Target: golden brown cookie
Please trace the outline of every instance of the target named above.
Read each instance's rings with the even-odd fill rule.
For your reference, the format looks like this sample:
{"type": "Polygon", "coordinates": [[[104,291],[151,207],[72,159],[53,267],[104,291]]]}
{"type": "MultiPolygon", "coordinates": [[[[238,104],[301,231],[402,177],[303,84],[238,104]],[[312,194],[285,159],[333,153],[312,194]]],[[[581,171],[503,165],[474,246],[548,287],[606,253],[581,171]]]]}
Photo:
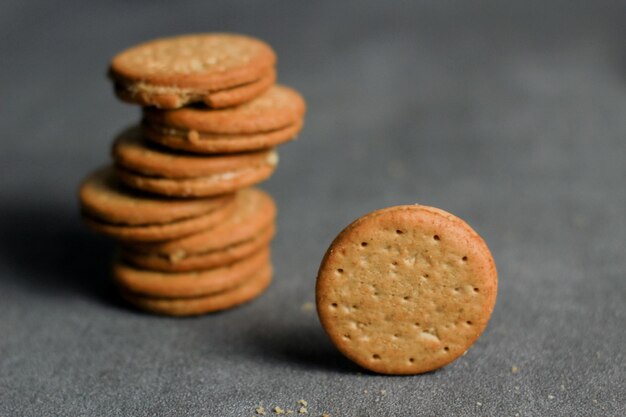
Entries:
{"type": "Polygon", "coordinates": [[[155,241],[178,238],[210,228],[228,217],[235,208],[235,197],[230,195],[210,198],[179,200],[152,196],[132,190],[119,183],[112,167],[105,167],[91,174],[81,185],[79,195],[84,220],[88,226],[98,232],[116,238],[128,241],[155,241]]]}
{"type": "Polygon", "coordinates": [[[230,193],[261,181],[269,177],[275,169],[278,159],[276,151],[272,149],[236,154],[203,156],[169,150],[144,140],[138,128],[129,128],[119,135],[113,146],[113,156],[118,168],[118,178],[128,186],[144,191],[171,196],[186,197],[191,196],[202,197],[230,193]]]}
{"type": "Polygon", "coordinates": [[[284,86],[276,85],[257,98],[240,106],[218,110],[208,109],[196,106],[172,110],[163,110],[151,108],[144,108],[143,126],[146,137],[157,142],[174,148],[203,153],[236,152],[259,149],[274,146],[295,137],[301,128],[306,106],[302,97],[294,90],[284,86]]]}
{"type": "Polygon", "coordinates": [[[171,316],[191,316],[204,314],[232,308],[236,306],[250,301],[262,294],[269,285],[272,277],[272,269],[270,264],[268,264],[259,270],[255,275],[238,286],[230,290],[206,296],[191,298],[159,298],[143,296],[129,293],[122,290],[122,296],[130,303],[143,310],[154,313],[171,316]]]}
{"type": "Polygon", "coordinates": [[[197,153],[227,153],[242,152],[273,147],[295,138],[301,130],[303,125],[303,121],[299,121],[286,127],[266,132],[251,134],[208,134],[195,131],[181,131],[174,129],[168,129],[152,126],[143,126],[145,136],[151,140],[167,147],[197,153]]]}
{"type": "Polygon", "coordinates": [[[157,254],[181,261],[191,256],[200,255],[225,248],[248,240],[260,234],[273,225],[276,214],[276,208],[271,196],[260,189],[250,188],[239,191],[236,197],[234,214],[209,231],[204,231],[179,239],[161,242],[126,245],[131,251],[147,254],[157,254]]]}
{"type": "Polygon", "coordinates": [[[480,236],[462,220],[442,210],[418,205],[392,207],[376,211],[358,219],[341,232],[331,245],[322,262],[317,279],[316,294],[317,309],[321,323],[332,341],[344,355],[363,367],[376,372],[388,374],[413,374],[427,372],[446,365],[464,353],[480,335],[486,326],[495,303],[497,287],[497,274],[495,264],[488,248],[480,236]]]}
{"type": "Polygon", "coordinates": [[[195,254],[194,253],[184,254],[181,252],[177,252],[167,255],[157,253],[141,252],[126,247],[121,252],[122,259],[131,264],[145,269],[168,272],[182,272],[213,268],[217,266],[232,263],[244,258],[260,250],[264,247],[268,246],[275,233],[275,228],[273,223],[259,234],[249,239],[217,249],[195,254]]]}
{"type": "Polygon", "coordinates": [[[248,279],[269,262],[269,249],[265,248],[250,256],[230,264],[221,265],[215,268],[185,272],[164,272],[141,269],[132,266],[120,261],[115,262],[113,269],[113,276],[118,285],[127,292],[146,296],[170,298],[185,298],[203,296],[223,291],[237,286],[248,279]]]}
{"type": "Polygon", "coordinates": [[[122,52],[113,58],[109,73],[115,84],[115,91],[122,100],[146,106],[154,106],[162,108],[178,108],[192,102],[202,102],[210,106],[218,107],[235,105],[249,100],[261,93],[273,83],[275,78],[274,68],[276,59],[275,53],[267,44],[257,39],[242,35],[223,33],[207,33],[158,39],[137,45],[122,52]]]}

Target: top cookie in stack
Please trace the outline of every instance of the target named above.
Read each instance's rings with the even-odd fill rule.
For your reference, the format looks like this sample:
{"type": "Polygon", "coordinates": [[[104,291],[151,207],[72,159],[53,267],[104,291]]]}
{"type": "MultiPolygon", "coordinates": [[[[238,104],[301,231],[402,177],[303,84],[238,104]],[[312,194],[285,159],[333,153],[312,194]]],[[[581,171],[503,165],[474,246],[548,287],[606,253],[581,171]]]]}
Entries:
{"type": "Polygon", "coordinates": [[[278,162],[275,146],[294,138],[302,128],[305,109],[304,100],[295,90],[276,84],[275,53],[265,42],[243,35],[218,33],[181,36],[155,40],[130,48],[114,57],[109,71],[117,96],[124,101],[143,106],[143,122],[120,133],[113,143],[114,167],[105,168],[88,177],[81,188],[80,199],[85,221],[93,230],[120,240],[120,253],[112,273],[125,299],[143,309],[167,315],[193,315],[228,308],[256,297],[270,282],[272,272],[269,254],[269,244],[274,234],[275,206],[271,197],[262,191],[250,187],[270,177],[278,162]]]}
{"type": "Polygon", "coordinates": [[[130,48],[114,57],[110,70],[110,75],[114,82],[116,93],[122,100],[146,106],[153,106],[165,109],[175,109],[191,103],[201,102],[212,108],[220,108],[238,105],[253,99],[274,84],[276,76],[275,67],[276,57],[274,51],[266,43],[250,37],[234,34],[217,33],[180,36],[155,40],[130,48]]]}

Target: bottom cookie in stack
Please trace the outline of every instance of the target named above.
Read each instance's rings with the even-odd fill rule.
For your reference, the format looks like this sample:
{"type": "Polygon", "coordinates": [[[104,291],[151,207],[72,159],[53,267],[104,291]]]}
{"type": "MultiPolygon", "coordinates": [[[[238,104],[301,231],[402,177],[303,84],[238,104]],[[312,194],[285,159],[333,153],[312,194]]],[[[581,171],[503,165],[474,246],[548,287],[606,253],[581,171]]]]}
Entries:
{"type": "Polygon", "coordinates": [[[274,234],[275,206],[270,196],[261,190],[251,188],[237,192],[234,213],[212,229],[175,240],[147,243],[127,243],[123,247],[113,269],[113,275],[125,299],[137,307],[153,313],[178,316],[197,315],[230,308],[250,300],[261,294],[271,281],[272,272],[269,245],[274,234]]]}

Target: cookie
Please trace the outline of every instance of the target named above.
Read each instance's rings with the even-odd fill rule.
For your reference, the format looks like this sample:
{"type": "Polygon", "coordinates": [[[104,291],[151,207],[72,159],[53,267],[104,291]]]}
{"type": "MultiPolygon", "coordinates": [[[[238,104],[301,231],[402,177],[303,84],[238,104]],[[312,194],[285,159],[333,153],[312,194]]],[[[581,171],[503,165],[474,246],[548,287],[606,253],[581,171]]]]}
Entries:
{"type": "Polygon", "coordinates": [[[175,298],[185,298],[203,296],[223,291],[237,286],[252,276],[261,268],[269,263],[269,249],[265,248],[252,255],[233,263],[219,266],[214,268],[189,272],[163,272],[140,269],[129,265],[121,261],[115,262],[113,269],[113,276],[118,285],[130,293],[154,297],[175,298]]]}
{"type": "Polygon", "coordinates": [[[115,85],[115,92],[122,100],[141,105],[172,109],[196,102],[202,102],[209,106],[219,107],[235,105],[249,100],[261,93],[273,83],[275,76],[274,69],[276,57],[271,47],[262,41],[243,35],[223,33],[208,33],[158,39],[141,44],[128,49],[115,56],[111,63],[109,74],[115,85]]]}
{"type": "Polygon", "coordinates": [[[169,255],[164,255],[156,253],[151,253],[139,252],[125,247],[121,252],[121,258],[128,263],[145,269],[168,272],[179,272],[190,271],[213,268],[217,266],[232,263],[244,258],[258,251],[262,248],[268,246],[274,235],[275,231],[273,223],[259,234],[249,239],[222,248],[200,253],[192,254],[185,254],[181,252],[175,252],[169,255]]]}
{"type": "Polygon", "coordinates": [[[316,285],[316,301],[319,318],[330,339],[344,355],[361,366],[375,372],[387,374],[415,374],[431,371],[447,364],[460,356],[469,348],[485,329],[496,300],[497,282],[496,267],[488,248],[480,236],[462,220],[442,210],[418,205],[392,207],[376,211],[357,220],[343,230],[330,246],[321,264],[316,285]]]}
{"type": "Polygon", "coordinates": [[[153,313],[171,316],[191,316],[204,314],[232,308],[236,306],[250,301],[261,295],[271,282],[272,274],[272,269],[270,263],[262,268],[252,277],[236,287],[227,291],[206,296],[191,298],[159,298],[143,296],[127,292],[122,290],[121,294],[128,302],[143,310],[153,313]]]}
{"type": "Polygon", "coordinates": [[[197,153],[229,153],[242,152],[260,149],[269,148],[296,138],[303,125],[303,121],[299,121],[286,127],[266,132],[251,134],[213,134],[199,133],[194,130],[185,132],[173,129],[165,129],[149,125],[143,127],[144,135],[151,140],[167,147],[197,153]]]}
{"type": "Polygon", "coordinates": [[[276,214],[276,207],[271,197],[261,189],[250,188],[239,191],[236,197],[234,213],[211,230],[201,232],[179,239],[161,242],[126,245],[131,251],[147,254],[157,254],[181,261],[191,256],[200,255],[229,247],[248,240],[260,234],[273,224],[276,214]]]}
{"type": "Polygon", "coordinates": [[[144,108],[143,125],[145,136],[154,141],[170,147],[197,152],[237,152],[265,148],[277,145],[295,137],[301,129],[306,106],[300,94],[288,87],[276,85],[257,98],[240,106],[226,109],[214,110],[198,107],[187,107],[175,110],[163,110],[151,108],[144,108]]]}
{"type": "Polygon", "coordinates": [[[124,186],[117,180],[112,167],[105,167],[88,176],[79,189],[79,197],[85,223],[95,231],[119,239],[130,241],[155,241],[178,238],[210,228],[228,217],[235,208],[235,197],[228,195],[210,198],[179,200],[152,196],[132,190],[124,186]]]}
{"type": "Polygon", "coordinates": [[[118,168],[118,178],[130,187],[148,192],[171,196],[186,197],[190,196],[201,197],[229,193],[264,180],[272,174],[277,164],[278,158],[276,151],[272,149],[236,154],[203,156],[172,151],[150,143],[143,139],[140,129],[134,127],[126,130],[119,135],[113,146],[113,156],[118,168]]]}

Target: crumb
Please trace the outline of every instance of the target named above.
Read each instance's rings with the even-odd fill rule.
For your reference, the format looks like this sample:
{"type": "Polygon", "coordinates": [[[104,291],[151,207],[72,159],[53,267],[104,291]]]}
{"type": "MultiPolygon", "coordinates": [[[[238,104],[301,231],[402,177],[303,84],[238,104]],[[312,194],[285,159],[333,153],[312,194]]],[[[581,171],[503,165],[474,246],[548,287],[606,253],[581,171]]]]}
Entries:
{"type": "Polygon", "coordinates": [[[519,413],[515,413],[515,417],[519,417],[521,415],[519,413]]]}
{"type": "Polygon", "coordinates": [[[303,399],[299,399],[297,403],[305,407],[308,406],[308,402],[305,400],[303,399]]]}
{"type": "Polygon", "coordinates": [[[383,395],[387,394],[386,393],[386,390],[383,389],[379,392],[383,395]]]}
{"type": "Polygon", "coordinates": [[[314,304],[311,302],[306,302],[301,305],[301,311],[306,312],[310,312],[314,310],[314,304]]]}
{"type": "Polygon", "coordinates": [[[305,407],[301,407],[298,411],[298,413],[303,414],[307,414],[308,412],[307,408],[305,407]]]}
{"type": "Polygon", "coordinates": [[[292,414],[295,412],[292,410],[288,409],[286,412],[286,414],[292,414]]]}
{"type": "Polygon", "coordinates": [[[329,414],[325,413],[324,414],[323,412],[322,417],[331,417],[329,414]]]}
{"type": "Polygon", "coordinates": [[[519,368],[515,365],[511,367],[511,373],[513,374],[517,374],[519,372],[519,368]]]}
{"type": "Polygon", "coordinates": [[[285,410],[284,410],[278,406],[276,406],[273,411],[274,411],[275,414],[285,414],[285,410]]]}
{"type": "Polygon", "coordinates": [[[597,359],[601,359],[601,352],[597,351],[599,352],[596,352],[596,355],[597,359]]]}
{"type": "Polygon", "coordinates": [[[482,403],[480,402],[476,402],[477,407],[478,406],[482,406],[482,403]]]}
{"type": "Polygon", "coordinates": [[[591,401],[595,404],[598,404],[598,401],[595,399],[594,399],[591,401]]]}
{"type": "Polygon", "coordinates": [[[366,394],[369,392],[366,390],[365,390],[362,392],[366,394]]]}
{"type": "Polygon", "coordinates": [[[560,386],[561,391],[565,391],[565,387],[562,383],[560,386]]]}
{"type": "Polygon", "coordinates": [[[548,395],[548,399],[553,399],[556,398],[552,395],[548,395]]]}
{"type": "Polygon", "coordinates": [[[514,386],[514,389],[517,391],[519,391],[520,387],[518,386],[514,386]]]}
{"type": "Polygon", "coordinates": [[[261,406],[260,406],[255,409],[256,413],[256,414],[261,415],[265,415],[266,413],[265,409],[261,406]]]}

